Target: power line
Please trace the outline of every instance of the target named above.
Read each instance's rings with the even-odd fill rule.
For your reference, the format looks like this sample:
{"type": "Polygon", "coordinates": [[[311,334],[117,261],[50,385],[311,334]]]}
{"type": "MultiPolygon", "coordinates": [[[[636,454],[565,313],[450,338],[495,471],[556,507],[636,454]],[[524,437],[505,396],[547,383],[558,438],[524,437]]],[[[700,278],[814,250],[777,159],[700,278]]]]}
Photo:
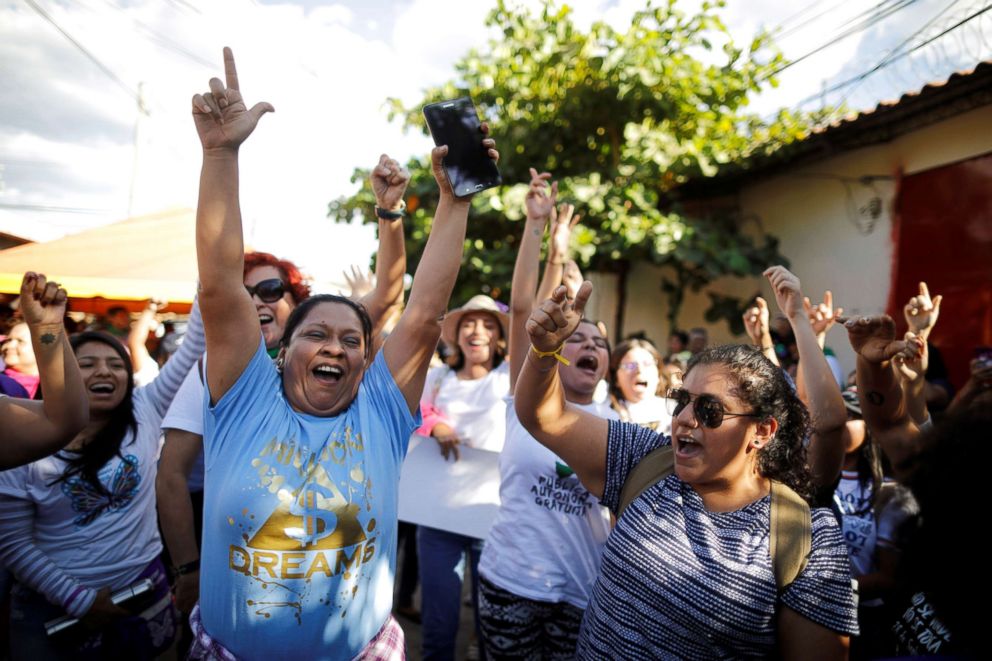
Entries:
{"type": "Polygon", "coordinates": [[[97,215],[110,213],[109,210],[92,209],[71,207],[10,203],[0,202],[0,209],[7,209],[24,211],[41,212],[66,213],[77,214],[93,214],[97,215]]]}
{"type": "Polygon", "coordinates": [[[875,7],[879,10],[859,23],[835,36],[835,37],[795,59],[789,61],[767,74],[766,78],[776,75],[840,42],[857,33],[865,30],[911,5],[919,0],[895,0],[896,4],[882,7],[889,0],[885,0],[875,7]]]}
{"type": "Polygon", "coordinates": [[[174,41],[140,20],[131,15],[118,5],[111,0],[103,0],[108,5],[113,9],[122,14],[137,27],[142,30],[164,48],[182,56],[200,65],[213,68],[216,64],[187,50],[174,41]]]}
{"type": "MultiPolygon", "coordinates": [[[[931,37],[903,52],[898,52],[898,48],[904,46],[908,40],[895,49],[888,55],[871,68],[853,77],[833,85],[801,101],[797,106],[801,106],[810,101],[830,93],[835,92],[850,85],[858,83],[895,62],[915,52],[992,9],[991,3],[931,37]]],[[[935,21],[953,5],[958,1],[953,0],[945,9],[909,38],[912,39],[935,21]]]]}
{"type": "MultiPolygon", "coordinates": [[[[781,30],[784,30],[787,25],[792,21],[807,13],[808,11],[821,4],[821,0],[814,0],[812,2],[801,9],[783,19],[778,25],[771,30],[772,33],[776,33],[781,30]]],[[[848,0],[842,0],[833,7],[836,7],[848,0]]]]}
{"type": "Polygon", "coordinates": [[[141,102],[140,97],[137,92],[132,89],[107,66],[101,61],[70,34],[58,24],[53,17],[46,12],[33,0],[24,0],[32,9],[53,26],[71,43],[103,72],[116,83],[130,96],[137,102],[140,108],[141,102]]]}
{"type": "Polygon", "coordinates": [[[865,79],[897,59],[905,57],[932,42],[975,17],[981,13],[975,14],[952,27],[904,52],[899,52],[933,25],[960,0],[951,0],[944,8],[890,51],[872,68],[856,77],[851,84],[851,88],[842,98],[838,104],[838,108],[842,107],[847,100],[865,79]]]}
{"type": "MultiPolygon", "coordinates": [[[[811,23],[840,7],[841,5],[846,4],[847,0],[841,0],[836,3],[816,14],[808,18],[797,25],[793,26],[779,34],[775,35],[777,39],[782,39],[800,30],[811,23]]],[[[883,2],[887,2],[890,0],[883,0],[883,2]]]]}

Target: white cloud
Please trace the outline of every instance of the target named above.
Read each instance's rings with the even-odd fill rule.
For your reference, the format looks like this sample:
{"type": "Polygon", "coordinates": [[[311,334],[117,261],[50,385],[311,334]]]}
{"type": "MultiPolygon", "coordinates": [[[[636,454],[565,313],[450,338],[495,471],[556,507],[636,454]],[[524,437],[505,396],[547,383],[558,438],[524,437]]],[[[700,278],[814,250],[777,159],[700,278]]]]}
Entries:
{"type": "MultiPolygon", "coordinates": [[[[352,261],[363,262],[374,247],[371,229],[333,225],[325,218],[327,202],[354,189],[349,179],[354,166],[372,164],[384,150],[401,159],[428,151],[430,139],[387,122],[382,103],[390,96],[414,103],[425,89],[453,76],[453,62],[472,47],[483,47],[493,34],[483,25],[492,3],[418,0],[397,7],[387,2],[373,8],[357,0],[313,7],[290,2],[273,5],[230,0],[196,4],[195,12],[178,3],[138,0],[123,7],[97,0],[62,5],[52,0],[39,0],[45,9],[133,91],[142,83],[150,114],[138,120],[135,100],[24,3],[0,5],[0,161],[4,186],[0,191],[0,230],[43,239],[126,216],[134,171],[134,213],[195,204],[200,151],[188,112],[191,94],[206,89],[209,77],[222,75],[221,46],[233,46],[247,101],[270,100],[278,111],[264,119],[242,152],[243,212],[250,242],[296,260],[321,278],[335,277],[352,261]],[[43,214],[2,208],[6,204],[108,210],[96,215],[43,214]]],[[[936,0],[925,0],[872,32],[856,35],[781,74],[781,86],[762,95],[753,107],[763,113],[817,92],[822,82],[861,68],[943,6],[936,0]]],[[[730,1],[724,16],[736,40],[746,44],[759,26],[774,26],[784,17],[778,0],[730,1]]],[[[787,56],[795,58],[826,39],[862,8],[860,3],[847,3],[780,42],[787,56]]],[[[602,19],[621,30],[644,0],[573,0],[575,21],[583,27],[602,19]]],[[[910,82],[888,82],[888,87],[902,92],[910,82]]],[[[892,96],[871,86],[863,93],[892,96]]],[[[691,13],[693,1],[678,5],[691,13]]]]}

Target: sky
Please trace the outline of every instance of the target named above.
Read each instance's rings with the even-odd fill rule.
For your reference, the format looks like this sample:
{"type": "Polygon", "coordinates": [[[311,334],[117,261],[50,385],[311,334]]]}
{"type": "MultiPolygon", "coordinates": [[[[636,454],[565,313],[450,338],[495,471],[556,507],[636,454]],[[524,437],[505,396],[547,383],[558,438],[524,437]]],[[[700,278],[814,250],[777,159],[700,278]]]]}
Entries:
{"type": "MultiPolygon", "coordinates": [[[[355,167],[373,165],[382,152],[402,160],[430,150],[430,139],[389,122],[384,105],[389,96],[413,105],[425,89],[452,78],[454,62],[472,47],[483,47],[491,35],[484,24],[491,0],[343,0],[338,2],[239,0],[0,0],[0,231],[42,241],[145,213],[195,205],[200,157],[198,141],[189,115],[191,95],[206,90],[209,77],[222,75],[221,47],[233,47],[246,102],[269,101],[275,106],[241,150],[242,206],[247,243],[294,260],[318,281],[341,281],[341,272],[352,263],[365,265],[376,244],[371,226],[336,225],[326,218],[327,202],[357,189],[349,179],[355,167]]],[[[778,44],[788,59],[798,59],[820,46],[828,45],[780,74],[779,85],[760,94],[751,107],[765,116],[782,107],[817,108],[824,88],[870,69],[902,43],[912,46],[961,21],[990,3],[984,0],[730,0],[722,15],[737,42],[747,44],[758,29],[778,29],[778,44]],[[892,14],[864,30],[850,30],[874,10],[892,10],[892,14]]],[[[854,109],[867,108],[992,57],[992,15],[990,11],[855,85],[827,95],[828,102],[843,100],[854,109]]],[[[575,0],[568,2],[580,27],[601,19],[622,29],[645,0],[575,0]]],[[[700,0],[680,0],[679,6],[691,12],[700,0]]],[[[536,6],[540,0],[521,0],[522,6],[536,6]]]]}

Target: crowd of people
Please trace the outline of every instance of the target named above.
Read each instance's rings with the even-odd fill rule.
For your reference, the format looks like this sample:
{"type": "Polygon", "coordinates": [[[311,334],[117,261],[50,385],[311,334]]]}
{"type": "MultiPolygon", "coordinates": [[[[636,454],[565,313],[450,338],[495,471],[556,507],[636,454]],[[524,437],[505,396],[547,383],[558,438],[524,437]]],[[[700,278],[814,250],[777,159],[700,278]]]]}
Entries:
{"type": "MultiPolygon", "coordinates": [[[[194,659],[312,658],[404,659],[404,630],[394,615],[421,621],[423,659],[453,659],[468,571],[478,657],[495,659],[796,658],[890,658],[929,655],[968,659],[982,650],[981,610],[970,597],[987,574],[966,543],[992,421],[992,355],[975,357],[969,381],[956,394],[930,340],[942,307],[924,283],[905,307],[905,333],[888,317],[844,317],[829,291],[814,305],[795,274],[778,265],[764,272],[778,313],[760,296],[743,316],[748,342],[710,347],[705,328],[671,332],[664,353],[646,337],[628,337],[612,348],[605,324],[583,316],[592,288],[568,253],[579,213],[559,198],[552,174],[532,169],[508,307],[481,293],[449,311],[472,200],[454,195],[444,171],[445,145],[430,153],[439,199],[427,244],[406,297],[403,210],[409,174],[385,153],[369,174],[380,236],[375,278],[352,297],[312,293],[298,266],[267,253],[245,252],[239,197],[239,149],[272,105],[244,103],[232,53],[225,48],[225,74],[191,102],[203,156],[195,230],[200,284],[183,339],[154,358],[147,342],[161,304],[153,301],[135,321],[126,310],[111,310],[106,330],[69,331],[65,290],[39,273],[24,274],[17,319],[6,331],[0,387],[0,563],[9,574],[9,634],[11,659],[149,659],[176,653],[194,659]],[[413,434],[422,435],[450,463],[467,447],[499,453],[500,507],[486,539],[398,521],[399,474],[413,434]],[[824,339],[835,323],[843,325],[856,358],[856,371],[846,378],[824,339]]],[[[498,161],[496,144],[483,123],[479,148],[498,161]]]]}

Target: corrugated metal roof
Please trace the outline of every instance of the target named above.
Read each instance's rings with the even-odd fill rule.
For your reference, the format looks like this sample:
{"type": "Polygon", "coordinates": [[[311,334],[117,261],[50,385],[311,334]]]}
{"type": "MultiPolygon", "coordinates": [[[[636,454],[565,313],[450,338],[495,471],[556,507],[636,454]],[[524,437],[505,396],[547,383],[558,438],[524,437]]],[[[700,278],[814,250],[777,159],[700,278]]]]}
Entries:
{"type": "Polygon", "coordinates": [[[699,194],[725,193],[756,176],[768,176],[787,166],[792,167],[832,156],[842,152],[888,141],[911,131],[946,119],[984,105],[992,104],[992,61],[983,61],[971,70],[956,72],[943,82],[929,83],[917,91],[904,94],[897,100],[881,102],[872,109],[851,114],[813,131],[805,138],[783,146],[770,154],[761,154],[722,167],[715,176],[691,180],[677,190],[679,197],[692,197],[699,194]]]}

